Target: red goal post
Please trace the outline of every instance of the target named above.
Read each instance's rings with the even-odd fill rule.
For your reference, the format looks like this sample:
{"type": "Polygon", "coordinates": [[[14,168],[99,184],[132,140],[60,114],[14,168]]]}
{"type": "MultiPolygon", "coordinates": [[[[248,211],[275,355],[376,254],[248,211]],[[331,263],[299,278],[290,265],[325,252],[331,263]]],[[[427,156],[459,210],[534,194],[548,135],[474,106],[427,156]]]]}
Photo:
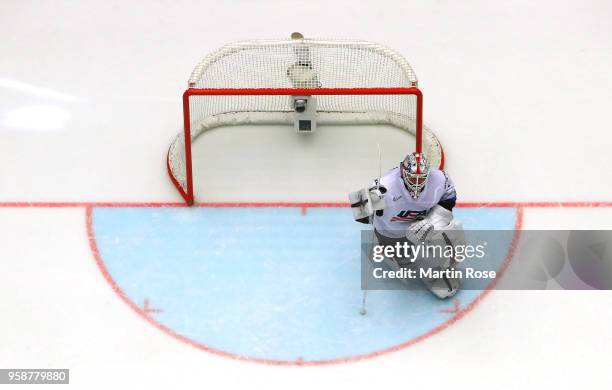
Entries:
{"type": "Polygon", "coordinates": [[[318,125],[360,125],[387,124],[407,131],[415,136],[415,148],[406,148],[407,153],[411,149],[428,154],[433,166],[442,168],[444,163],[443,150],[435,135],[423,123],[423,96],[417,85],[416,77],[404,58],[382,46],[361,41],[280,40],[276,41],[250,41],[227,45],[208,56],[197,66],[183,95],[183,130],[172,143],[167,154],[167,168],[172,181],[188,205],[195,202],[192,157],[192,143],[204,131],[217,127],[246,124],[291,124],[295,122],[295,98],[315,97],[316,109],[313,119],[318,125]]]}

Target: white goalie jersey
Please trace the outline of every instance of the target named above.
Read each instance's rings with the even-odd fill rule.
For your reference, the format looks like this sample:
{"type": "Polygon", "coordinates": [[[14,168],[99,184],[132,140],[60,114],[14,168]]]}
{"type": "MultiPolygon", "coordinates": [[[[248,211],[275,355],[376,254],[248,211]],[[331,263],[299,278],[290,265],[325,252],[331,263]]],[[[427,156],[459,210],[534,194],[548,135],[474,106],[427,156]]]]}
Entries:
{"type": "Polygon", "coordinates": [[[400,168],[396,167],[384,174],[380,179],[380,186],[386,190],[384,195],[385,201],[385,208],[374,215],[373,224],[375,229],[381,234],[390,238],[404,238],[407,230],[414,222],[423,219],[438,203],[446,201],[453,202],[456,198],[456,193],[453,182],[443,170],[430,169],[424,188],[415,200],[409,193],[399,172],[400,168]]]}

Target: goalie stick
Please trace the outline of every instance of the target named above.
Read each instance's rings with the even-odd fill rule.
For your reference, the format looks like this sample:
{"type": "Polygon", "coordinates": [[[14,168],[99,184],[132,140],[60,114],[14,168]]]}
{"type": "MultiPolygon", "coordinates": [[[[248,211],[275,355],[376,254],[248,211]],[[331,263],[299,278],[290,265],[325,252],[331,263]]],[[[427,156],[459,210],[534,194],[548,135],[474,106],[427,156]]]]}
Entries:
{"type": "MultiPolygon", "coordinates": [[[[367,302],[367,293],[368,289],[367,282],[367,276],[365,279],[365,287],[363,291],[362,301],[362,305],[360,311],[360,315],[364,315],[367,314],[366,304],[367,302]]],[[[380,143],[377,143],[379,164],[378,165],[379,169],[379,173],[378,178],[376,182],[376,187],[378,191],[380,188],[380,182],[382,174],[382,163],[381,150],[380,143]]],[[[372,228],[372,244],[376,238],[374,232],[374,228],[372,228]]]]}

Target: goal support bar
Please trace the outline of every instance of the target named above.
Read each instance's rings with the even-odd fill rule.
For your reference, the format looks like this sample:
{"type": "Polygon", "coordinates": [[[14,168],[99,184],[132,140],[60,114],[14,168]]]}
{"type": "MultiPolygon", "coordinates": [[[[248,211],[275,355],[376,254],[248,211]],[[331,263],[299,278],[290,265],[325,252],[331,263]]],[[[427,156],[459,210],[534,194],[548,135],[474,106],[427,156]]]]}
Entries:
{"type": "Polygon", "coordinates": [[[185,156],[186,190],[177,182],[172,173],[168,162],[168,169],[173,182],[188,205],[193,205],[194,201],[193,174],[192,165],[190,96],[235,96],[276,95],[299,96],[336,95],[414,95],[416,99],[415,127],[416,151],[420,153],[422,149],[423,139],[422,133],[423,129],[423,95],[417,87],[407,87],[405,88],[238,88],[234,89],[206,88],[188,88],[183,95],[183,104],[185,156]]]}

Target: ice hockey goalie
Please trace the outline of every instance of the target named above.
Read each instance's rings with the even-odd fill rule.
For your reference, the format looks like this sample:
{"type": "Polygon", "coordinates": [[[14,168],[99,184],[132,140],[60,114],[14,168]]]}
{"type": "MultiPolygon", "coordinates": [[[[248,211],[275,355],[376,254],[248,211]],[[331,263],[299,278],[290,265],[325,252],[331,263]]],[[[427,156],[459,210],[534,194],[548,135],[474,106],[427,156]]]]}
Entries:
{"type": "MultiPolygon", "coordinates": [[[[410,245],[429,244],[445,244],[455,246],[463,243],[465,239],[461,222],[454,219],[452,211],[455,205],[457,197],[454,185],[446,172],[436,169],[430,169],[427,157],[421,153],[411,153],[398,166],[390,170],[374,182],[374,186],[349,194],[354,219],[360,223],[373,223],[375,237],[379,245],[393,245],[397,242],[406,242],[410,245]]],[[[439,279],[421,278],[426,287],[439,298],[447,298],[456,294],[461,284],[461,280],[444,277],[439,279]]],[[[456,267],[455,259],[441,259],[433,265],[440,271],[456,267]]],[[[415,267],[415,262],[408,263],[399,259],[384,259],[388,265],[396,269],[403,267],[415,267]]]]}

